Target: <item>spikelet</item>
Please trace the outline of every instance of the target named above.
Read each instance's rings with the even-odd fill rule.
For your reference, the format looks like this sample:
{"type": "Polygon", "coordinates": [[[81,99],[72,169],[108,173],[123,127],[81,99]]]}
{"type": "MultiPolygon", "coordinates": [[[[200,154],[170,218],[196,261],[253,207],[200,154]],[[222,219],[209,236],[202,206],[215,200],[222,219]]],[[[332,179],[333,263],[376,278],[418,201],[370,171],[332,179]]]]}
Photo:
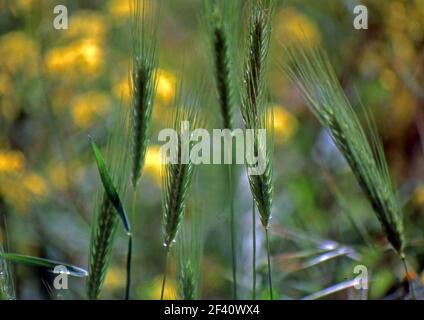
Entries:
{"type": "Polygon", "coordinates": [[[265,228],[269,228],[269,221],[271,217],[271,212],[273,185],[272,180],[273,173],[272,166],[272,146],[273,128],[273,121],[268,121],[271,112],[267,106],[265,94],[265,79],[271,29],[271,17],[273,9],[273,3],[266,5],[265,1],[259,1],[254,5],[252,5],[249,26],[246,60],[245,62],[243,79],[244,91],[242,98],[241,111],[245,128],[254,130],[253,145],[254,152],[262,161],[265,165],[264,173],[260,175],[249,175],[249,181],[253,197],[257,206],[262,224],[265,228]],[[267,141],[261,142],[258,136],[258,129],[265,129],[267,132],[267,141]],[[267,143],[268,147],[264,151],[264,143],[267,143]]]}
{"type": "Polygon", "coordinates": [[[177,145],[172,146],[173,150],[172,161],[165,164],[164,172],[162,176],[162,191],[163,197],[162,201],[163,207],[163,221],[164,245],[170,249],[176,237],[184,212],[186,197],[191,184],[194,168],[190,154],[192,143],[185,145],[183,137],[187,133],[182,126],[182,121],[189,121],[190,130],[199,128],[201,123],[199,113],[196,109],[198,105],[197,100],[192,97],[185,97],[183,98],[177,98],[176,104],[177,106],[174,113],[172,127],[178,133],[178,140],[177,145]],[[183,150],[190,150],[185,158],[183,150]]]}
{"type": "Polygon", "coordinates": [[[132,14],[131,29],[132,53],[132,60],[130,86],[130,93],[132,101],[132,181],[133,189],[135,189],[141,175],[144,164],[146,150],[149,142],[149,138],[154,95],[157,84],[155,68],[156,68],[156,27],[152,25],[149,17],[146,12],[148,5],[153,6],[154,2],[145,0],[133,0],[131,10],[132,14]]]}
{"type": "Polygon", "coordinates": [[[283,67],[292,81],[304,95],[309,107],[324,127],[328,129],[334,142],[347,161],[359,184],[372,206],[382,226],[387,239],[398,253],[403,256],[404,239],[402,218],[402,214],[397,195],[390,176],[381,142],[378,137],[374,122],[366,108],[362,106],[366,120],[363,126],[344,93],[326,54],[322,49],[315,47],[307,48],[300,45],[295,45],[286,49],[288,63],[283,67]]]}

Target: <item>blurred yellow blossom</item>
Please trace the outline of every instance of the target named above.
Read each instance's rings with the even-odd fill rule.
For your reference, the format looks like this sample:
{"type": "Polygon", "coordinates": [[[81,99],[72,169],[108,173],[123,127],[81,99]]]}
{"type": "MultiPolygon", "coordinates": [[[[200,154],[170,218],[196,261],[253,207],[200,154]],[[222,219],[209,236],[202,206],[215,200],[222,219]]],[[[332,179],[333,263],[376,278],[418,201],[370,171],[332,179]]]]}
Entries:
{"type": "Polygon", "coordinates": [[[5,73],[0,73],[0,96],[4,96],[10,93],[12,89],[11,83],[12,81],[9,76],[5,73]]]}
{"type": "Polygon", "coordinates": [[[13,2],[11,9],[13,13],[17,8],[19,10],[28,11],[32,9],[36,0],[16,0],[13,2]]]}
{"type": "MultiPolygon", "coordinates": [[[[171,278],[169,278],[166,282],[164,291],[164,295],[163,299],[166,300],[176,300],[177,298],[177,289],[175,281],[171,278]]],[[[161,298],[162,284],[162,276],[158,276],[154,278],[152,285],[152,289],[150,293],[150,299],[154,300],[158,300],[161,298]]]]}
{"type": "Polygon", "coordinates": [[[99,43],[103,42],[105,36],[106,30],[106,18],[97,12],[86,10],[81,10],[83,11],[78,11],[70,17],[69,22],[69,28],[65,31],[65,35],[69,38],[89,38],[99,43]]]}
{"type": "Polygon", "coordinates": [[[397,83],[397,78],[394,72],[391,70],[387,68],[385,68],[381,71],[380,76],[380,82],[384,89],[388,90],[389,91],[394,89],[397,83]]]}
{"type": "Polygon", "coordinates": [[[393,33],[392,38],[393,48],[396,56],[400,59],[405,63],[409,63],[413,60],[415,53],[414,46],[410,38],[405,35],[406,34],[399,32],[395,32],[397,33],[393,33]]]}
{"type": "Polygon", "coordinates": [[[36,200],[46,195],[48,188],[43,178],[37,174],[32,172],[26,172],[21,170],[16,172],[11,172],[0,174],[0,194],[3,199],[19,213],[26,213],[35,199],[36,200]]]}
{"type": "Polygon", "coordinates": [[[392,127],[391,130],[395,132],[403,132],[409,125],[415,114],[415,108],[416,102],[415,98],[411,95],[410,91],[405,88],[400,88],[400,87],[396,90],[396,94],[392,96],[390,101],[391,105],[391,111],[389,115],[392,120],[393,118],[393,123],[396,123],[399,127],[396,128],[392,127]]]}
{"type": "Polygon", "coordinates": [[[112,88],[114,94],[118,99],[122,99],[122,103],[128,104],[130,101],[130,87],[129,80],[127,76],[120,78],[113,86],[113,90],[112,88]]]}
{"type": "Polygon", "coordinates": [[[0,56],[2,60],[0,66],[0,70],[3,69],[13,75],[19,71],[25,71],[25,75],[28,77],[35,74],[38,61],[38,47],[32,39],[23,32],[19,31],[10,32],[0,37],[0,56]]]}
{"type": "Polygon", "coordinates": [[[0,194],[5,201],[19,213],[23,213],[27,212],[29,207],[31,203],[31,197],[29,193],[22,186],[20,182],[17,182],[19,176],[7,177],[0,177],[0,194]]]}
{"type": "MultiPolygon", "coordinates": [[[[171,101],[174,97],[176,89],[176,78],[174,74],[166,70],[162,69],[156,69],[155,74],[157,78],[157,82],[156,97],[159,102],[167,102],[171,101]]],[[[131,90],[128,76],[124,76],[117,81],[113,87],[114,95],[118,98],[122,98],[125,103],[131,102],[130,101],[131,90]]]]}
{"type": "MultiPolygon", "coordinates": [[[[108,9],[110,16],[119,22],[129,21],[128,20],[132,13],[133,6],[132,4],[133,0],[110,0],[108,5],[108,9]]],[[[144,15],[145,17],[152,11],[152,7],[156,5],[155,1],[146,1],[143,3],[144,9],[144,15]]]]}
{"type": "Polygon", "coordinates": [[[275,29],[277,38],[285,43],[289,41],[301,41],[305,44],[316,45],[321,41],[321,35],[317,27],[313,21],[308,17],[300,13],[293,8],[287,7],[283,7],[277,14],[275,20],[277,24],[275,29]]]}
{"type": "Polygon", "coordinates": [[[81,128],[85,128],[91,124],[96,118],[96,117],[104,115],[107,111],[109,106],[109,100],[108,96],[104,93],[96,91],[90,91],[83,94],[76,96],[71,102],[71,114],[74,122],[77,126],[81,128]]]}
{"type": "Polygon", "coordinates": [[[3,173],[18,172],[23,170],[25,164],[25,160],[24,156],[21,152],[17,151],[14,151],[0,150],[0,173],[3,173]]]}
{"type": "Polygon", "coordinates": [[[131,12],[131,5],[130,1],[118,0],[112,0],[110,1],[109,2],[108,9],[112,17],[119,19],[126,18],[130,16],[131,12]]]}
{"type": "Polygon", "coordinates": [[[50,73],[63,76],[64,77],[87,76],[95,76],[101,69],[103,62],[103,54],[102,50],[97,42],[91,39],[82,39],[64,47],[53,48],[47,53],[45,58],[47,69],[50,73]]]}
{"type": "MultiPolygon", "coordinates": [[[[285,142],[289,140],[293,135],[296,131],[298,126],[298,122],[295,116],[281,106],[277,105],[271,107],[272,109],[274,120],[274,125],[275,143],[280,144],[285,142]]],[[[272,121],[271,114],[269,115],[269,121],[272,121]]]]}
{"type": "Polygon", "coordinates": [[[120,268],[113,266],[111,266],[108,270],[104,283],[104,287],[108,289],[114,289],[121,288],[124,286],[125,282],[125,275],[120,268]]]}
{"type": "Polygon", "coordinates": [[[163,69],[157,69],[156,71],[157,83],[157,90],[156,95],[158,99],[164,102],[168,102],[173,99],[176,89],[176,78],[174,74],[170,72],[163,69]]]}
{"type": "Polygon", "coordinates": [[[38,175],[34,173],[30,173],[26,175],[25,175],[23,180],[23,184],[26,189],[34,195],[37,196],[41,196],[39,197],[46,195],[47,191],[47,186],[43,178],[42,178],[38,175]]]}
{"type": "Polygon", "coordinates": [[[153,146],[149,146],[146,152],[145,162],[144,169],[143,169],[145,173],[151,177],[160,187],[161,183],[161,173],[162,167],[161,160],[160,147],[159,145],[155,145],[153,146]]]}
{"type": "Polygon", "coordinates": [[[424,207],[424,186],[420,186],[415,190],[413,198],[416,205],[421,206],[419,207],[424,207]]]}

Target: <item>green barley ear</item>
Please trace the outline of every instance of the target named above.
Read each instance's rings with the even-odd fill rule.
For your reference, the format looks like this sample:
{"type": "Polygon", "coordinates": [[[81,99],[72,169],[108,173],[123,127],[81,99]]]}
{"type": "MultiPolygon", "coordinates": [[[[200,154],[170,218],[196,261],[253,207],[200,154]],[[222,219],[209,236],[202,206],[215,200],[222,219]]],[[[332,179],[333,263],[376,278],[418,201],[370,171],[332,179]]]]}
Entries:
{"type": "Polygon", "coordinates": [[[258,134],[258,129],[265,129],[268,137],[273,135],[273,121],[268,120],[273,118],[267,106],[266,97],[265,79],[271,29],[271,18],[273,10],[273,2],[259,1],[254,4],[251,4],[248,36],[246,58],[244,65],[243,83],[244,87],[244,91],[242,96],[241,111],[245,128],[254,130],[253,143],[254,154],[261,158],[265,166],[264,174],[258,175],[249,175],[249,181],[253,197],[257,206],[262,224],[267,230],[271,216],[272,194],[273,189],[272,178],[273,174],[272,169],[272,147],[264,150],[264,141],[260,141],[258,134]]]}
{"type": "Polygon", "coordinates": [[[200,277],[200,271],[202,254],[204,239],[204,229],[201,214],[198,210],[198,205],[196,209],[187,211],[191,214],[184,221],[179,237],[179,241],[177,245],[177,250],[178,266],[177,264],[178,275],[179,295],[182,300],[196,300],[198,296],[200,277]]]}
{"type": "Polygon", "coordinates": [[[381,224],[386,237],[396,251],[403,257],[404,241],[402,214],[397,195],[390,176],[381,142],[378,137],[373,120],[365,108],[365,129],[344,93],[326,53],[320,48],[296,45],[286,49],[288,63],[283,67],[294,84],[299,88],[306,100],[309,107],[324,127],[328,129],[336,145],[346,159],[360,186],[370,202],[381,224]],[[369,131],[370,138],[366,137],[369,131]]]}
{"type": "MultiPolygon", "coordinates": [[[[244,63],[243,83],[244,89],[241,102],[241,112],[245,128],[253,133],[250,140],[246,142],[247,147],[253,148],[253,155],[258,158],[257,164],[262,165],[262,170],[253,175],[250,171],[253,167],[248,164],[248,177],[251,191],[256,207],[258,208],[260,220],[265,230],[267,251],[268,281],[269,291],[271,300],[273,299],[272,278],[270,253],[269,238],[269,224],[271,217],[271,213],[273,189],[273,165],[272,161],[273,141],[273,114],[269,111],[266,99],[266,72],[272,23],[271,19],[274,8],[274,1],[259,0],[254,3],[250,2],[250,11],[246,59],[244,63]],[[265,130],[265,138],[261,134],[261,130],[265,130]]],[[[256,267],[254,264],[253,273],[255,274],[256,267]]]]}
{"type": "Polygon", "coordinates": [[[133,189],[135,189],[141,175],[144,164],[146,150],[149,142],[149,138],[154,95],[157,83],[155,70],[157,62],[156,59],[156,35],[157,29],[154,21],[157,20],[157,12],[154,7],[157,3],[146,0],[132,0],[131,13],[132,11],[131,26],[132,58],[130,85],[130,90],[132,102],[132,180],[133,189]]]}
{"type": "MultiPolygon", "coordinates": [[[[113,203],[105,187],[101,186],[96,197],[95,214],[94,220],[91,231],[91,235],[89,259],[89,276],[87,286],[88,297],[91,299],[97,299],[100,293],[102,286],[109,264],[116,230],[119,223],[120,215],[125,227],[127,233],[131,232],[126,222],[127,218],[118,213],[116,209],[117,203],[113,203]]],[[[128,157],[129,146],[125,142],[129,129],[129,114],[127,111],[123,112],[122,108],[116,108],[112,132],[108,142],[106,154],[106,160],[109,165],[107,169],[110,174],[110,178],[113,182],[116,189],[116,193],[122,197],[120,198],[125,200],[127,175],[129,162],[128,157]]]]}
{"type": "Polygon", "coordinates": [[[234,48],[235,41],[234,32],[236,29],[236,13],[241,10],[238,7],[238,1],[213,0],[206,0],[204,11],[205,9],[206,20],[208,23],[207,27],[211,45],[212,57],[214,62],[215,80],[223,128],[233,129],[234,100],[234,48]]]}
{"type": "MultiPolygon", "coordinates": [[[[241,12],[241,2],[237,0],[228,1],[224,0],[208,0],[204,2],[205,21],[207,21],[207,34],[210,44],[210,58],[214,63],[214,75],[216,87],[216,93],[222,121],[221,128],[232,130],[234,125],[234,121],[235,87],[234,71],[237,41],[236,30],[238,30],[238,13],[241,12]]],[[[229,206],[230,234],[232,259],[233,293],[233,298],[237,300],[237,269],[236,242],[237,236],[236,234],[233,189],[234,169],[233,165],[226,166],[227,172],[227,180],[228,190],[223,192],[227,195],[229,206]]]]}
{"type": "Polygon", "coordinates": [[[194,169],[194,165],[189,155],[192,147],[192,143],[183,144],[184,136],[189,133],[182,126],[182,122],[189,121],[190,131],[200,127],[201,123],[199,114],[196,108],[198,105],[197,101],[194,97],[186,96],[185,97],[176,99],[176,109],[173,116],[172,128],[176,131],[178,138],[176,145],[171,145],[171,162],[166,162],[162,177],[163,211],[164,246],[170,249],[176,237],[182,218],[184,211],[186,198],[191,182],[194,169]],[[185,150],[190,151],[185,155],[185,150]]]}

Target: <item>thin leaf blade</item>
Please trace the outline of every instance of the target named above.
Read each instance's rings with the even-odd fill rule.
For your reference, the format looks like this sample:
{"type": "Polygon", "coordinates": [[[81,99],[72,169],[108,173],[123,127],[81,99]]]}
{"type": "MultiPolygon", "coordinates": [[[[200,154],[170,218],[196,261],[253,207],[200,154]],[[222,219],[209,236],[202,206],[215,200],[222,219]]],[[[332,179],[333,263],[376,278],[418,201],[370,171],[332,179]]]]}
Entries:
{"type": "Polygon", "coordinates": [[[101,179],[103,185],[106,193],[109,199],[118,213],[120,217],[123,224],[124,228],[128,235],[131,235],[131,230],[129,220],[121,201],[118,193],[109,174],[104,160],[99,149],[93,140],[90,138],[91,147],[94,154],[97,166],[101,179]]]}
{"type": "Polygon", "coordinates": [[[88,272],[84,269],[70,264],[53,260],[30,256],[20,254],[10,253],[0,253],[1,257],[13,263],[16,263],[34,267],[40,267],[50,269],[52,271],[58,266],[64,266],[67,270],[67,274],[77,277],[84,277],[88,276],[88,272]]]}

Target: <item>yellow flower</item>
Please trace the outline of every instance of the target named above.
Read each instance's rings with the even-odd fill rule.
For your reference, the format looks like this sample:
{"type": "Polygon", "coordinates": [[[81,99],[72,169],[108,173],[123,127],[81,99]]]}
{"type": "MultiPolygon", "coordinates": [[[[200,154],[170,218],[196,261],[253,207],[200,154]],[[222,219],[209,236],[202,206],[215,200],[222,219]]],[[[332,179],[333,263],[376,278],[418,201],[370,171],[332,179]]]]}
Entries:
{"type": "Polygon", "coordinates": [[[8,151],[2,150],[4,151],[0,151],[0,173],[4,173],[19,172],[23,170],[25,164],[25,160],[24,156],[21,152],[17,151],[8,151]]]}
{"type": "Polygon", "coordinates": [[[43,178],[42,178],[38,175],[34,173],[29,173],[24,177],[23,182],[24,187],[31,193],[36,196],[40,196],[39,197],[43,196],[47,194],[47,187],[45,182],[43,178]]]}
{"type": "Polygon", "coordinates": [[[414,45],[410,38],[405,35],[406,34],[399,32],[397,32],[392,35],[392,38],[393,48],[396,56],[406,63],[411,63],[413,59],[415,54],[414,45]]]}
{"type": "MultiPolygon", "coordinates": [[[[166,282],[164,292],[164,300],[173,300],[177,299],[177,290],[175,282],[173,279],[169,278],[166,282]]],[[[162,280],[163,280],[162,276],[156,276],[153,281],[152,290],[150,294],[152,300],[158,300],[161,298],[162,284],[162,280]]]]}
{"type": "Polygon", "coordinates": [[[397,83],[397,78],[394,72],[387,68],[386,68],[382,70],[380,76],[380,82],[384,89],[390,91],[394,89],[397,83]]]}
{"type": "Polygon", "coordinates": [[[107,112],[109,105],[109,99],[107,95],[101,92],[94,91],[90,91],[74,98],[71,102],[71,114],[74,122],[77,126],[81,128],[85,128],[89,126],[98,116],[102,116],[107,112]]]}
{"type": "Polygon", "coordinates": [[[294,8],[290,8],[285,7],[278,12],[276,16],[276,23],[277,21],[276,32],[277,38],[286,43],[292,41],[301,41],[305,44],[316,45],[321,41],[321,35],[318,30],[314,22],[308,17],[298,12],[294,8]]]}
{"type": "Polygon", "coordinates": [[[113,87],[113,92],[115,96],[119,99],[123,99],[122,100],[123,103],[128,104],[130,100],[130,87],[129,80],[127,76],[121,78],[118,82],[117,81],[113,87]]]}
{"type": "Polygon", "coordinates": [[[421,207],[421,206],[424,207],[424,186],[420,186],[415,190],[414,197],[414,201],[417,205],[421,207]]]}
{"type": "MultiPolygon", "coordinates": [[[[298,126],[298,122],[295,116],[281,106],[276,105],[271,107],[273,112],[274,120],[274,127],[275,141],[278,145],[278,143],[283,143],[289,140],[293,136],[296,131],[298,126]]],[[[269,121],[271,121],[271,114],[269,117],[269,121]]]]}
{"type": "Polygon", "coordinates": [[[104,17],[100,14],[94,11],[86,10],[82,10],[84,11],[79,11],[72,15],[69,20],[69,28],[65,31],[65,35],[69,38],[90,38],[100,43],[103,42],[106,30],[106,22],[104,17]]]}
{"type": "Polygon", "coordinates": [[[27,212],[33,201],[46,195],[48,190],[47,186],[43,178],[34,173],[20,172],[11,172],[0,175],[0,194],[6,201],[12,207],[19,213],[23,213],[27,212]]]}
{"type": "Polygon", "coordinates": [[[19,31],[11,32],[0,37],[0,56],[2,60],[0,65],[0,69],[5,69],[8,73],[14,74],[19,71],[25,71],[25,75],[28,77],[35,74],[38,61],[38,48],[32,39],[23,32],[19,31]]]}
{"type": "Polygon", "coordinates": [[[35,1],[33,0],[16,0],[16,4],[19,9],[27,11],[32,9],[35,1]]]}
{"type": "Polygon", "coordinates": [[[125,284],[125,278],[124,274],[121,269],[118,268],[114,266],[111,266],[108,271],[104,282],[104,287],[108,289],[112,289],[122,288],[125,284]]]}
{"type": "Polygon", "coordinates": [[[176,78],[174,74],[170,72],[163,69],[158,69],[156,70],[157,82],[157,90],[156,95],[158,99],[163,101],[164,102],[168,102],[173,99],[174,95],[175,95],[176,85],[176,78]]]}
{"type": "Polygon", "coordinates": [[[111,16],[118,19],[122,19],[129,17],[131,13],[131,5],[130,1],[118,0],[111,0],[109,3],[108,8],[111,16]]]}
{"type": "Polygon", "coordinates": [[[161,174],[162,166],[161,162],[160,146],[156,145],[154,146],[150,146],[147,148],[144,167],[144,172],[148,175],[160,186],[161,184],[161,174]]]}
{"type": "Polygon", "coordinates": [[[22,185],[17,183],[17,179],[21,178],[18,174],[10,177],[0,177],[0,193],[7,203],[17,211],[17,213],[23,213],[27,212],[29,207],[31,203],[31,197],[25,188],[22,188],[22,185]]]}
{"type": "Polygon", "coordinates": [[[0,73],[0,96],[4,96],[8,95],[11,92],[12,88],[11,84],[12,80],[6,73],[0,73]]]}
{"type": "Polygon", "coordinates": [[[67,46],[51,49],[47,54],[45,58],[47,69],[50,73],[63,76],[64,77],[89,76],[91,77],[99,72],[103,62],[103,54],[101,49],[97,42],[88,38],[74,42],[67,46]]]}

